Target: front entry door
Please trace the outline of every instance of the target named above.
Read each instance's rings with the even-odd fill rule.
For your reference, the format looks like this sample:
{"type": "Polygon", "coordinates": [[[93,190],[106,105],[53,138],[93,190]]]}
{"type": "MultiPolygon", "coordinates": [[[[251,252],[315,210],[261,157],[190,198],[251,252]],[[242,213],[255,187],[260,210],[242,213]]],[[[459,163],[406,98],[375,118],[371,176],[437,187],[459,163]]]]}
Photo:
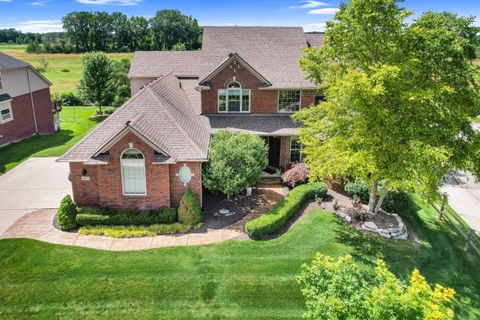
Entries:
{"type": "Polygon", "coordinates": [[[274,168],[278,168],[281,166],[279,165],[280,159],[280,149],[281,139],[279,138],[273,137],[269,137],[268,142],[269,149],[268,154],[268,162],[269,166],[274,168]]]}

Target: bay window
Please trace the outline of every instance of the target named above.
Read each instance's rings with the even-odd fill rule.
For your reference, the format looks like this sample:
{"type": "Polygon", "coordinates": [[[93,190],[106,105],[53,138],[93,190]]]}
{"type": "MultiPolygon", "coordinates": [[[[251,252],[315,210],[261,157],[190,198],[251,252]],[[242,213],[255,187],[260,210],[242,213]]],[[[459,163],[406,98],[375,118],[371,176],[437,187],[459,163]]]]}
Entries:
{"type": "Polygon", "coordinates": [[[218,112],[250,112],[250,89],[242,89],[241,85],[237,81],[233,81],[228,84],[227,89],[222,89],[218,90],[218,112]]]}

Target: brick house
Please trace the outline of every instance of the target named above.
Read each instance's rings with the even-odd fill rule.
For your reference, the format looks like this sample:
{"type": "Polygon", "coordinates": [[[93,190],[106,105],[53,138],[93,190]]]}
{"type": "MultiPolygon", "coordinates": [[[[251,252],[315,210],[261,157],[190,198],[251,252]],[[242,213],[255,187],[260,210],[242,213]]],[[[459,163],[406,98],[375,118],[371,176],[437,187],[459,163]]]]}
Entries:
{"type": "Polygon", "coordinates": [[[302,28],[292,27],[204,27],[202,49],[197,51],[173,51],[135,52],[129,75],[131,82],[132,98],[70,150],[59,161],[70,161],[70,178],[72,183],[74,200],[80,205],[103,206],[118,208],[142,209],[177,206],[182,195],[187,187],[191,188],[202,203],[202,182],[201,171],[202,163],[208,161],[208,148],[211,135],[222,129],[252,133],[261,136],[269,147],[268,158],[270,171],[287,169],[290,163],[302,160],[301,146],[296,136],[298,126],[289,116],[301,108],[311,106],[322,97],[314,85],[306,79],[298,64],[304,48],[321,46],[324,35],[305,35],[302,28]]]}
{"type": "Polygon", "coordinates": [[[57,131],[59,127],[58,112],[52,106],[50,95],[50,89],[51,83],[29,64],[0,52],[0,147],[36,134],[44,134],[53,133],[57,131]]]}

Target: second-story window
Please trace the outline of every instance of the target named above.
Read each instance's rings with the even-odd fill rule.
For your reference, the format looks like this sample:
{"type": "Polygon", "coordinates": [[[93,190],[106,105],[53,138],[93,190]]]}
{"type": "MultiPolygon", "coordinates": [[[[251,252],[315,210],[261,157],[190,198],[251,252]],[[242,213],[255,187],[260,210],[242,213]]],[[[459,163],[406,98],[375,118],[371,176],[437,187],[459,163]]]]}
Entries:
{"type": "Polygon", "coordinates": [[[279,90],[278,103],[278,112],[294,112],[300,110],[301,100],[301,91],[299,90],[281,90],[280,92],[279,90]]]}
{"type": "Polygon", "coordinates": [[[228,85],[226,89],[222,89],[218,90],[218,112],[250,112],[250,89],[242,89],[240,83],[236,81],[231,81],[228,85]]]}

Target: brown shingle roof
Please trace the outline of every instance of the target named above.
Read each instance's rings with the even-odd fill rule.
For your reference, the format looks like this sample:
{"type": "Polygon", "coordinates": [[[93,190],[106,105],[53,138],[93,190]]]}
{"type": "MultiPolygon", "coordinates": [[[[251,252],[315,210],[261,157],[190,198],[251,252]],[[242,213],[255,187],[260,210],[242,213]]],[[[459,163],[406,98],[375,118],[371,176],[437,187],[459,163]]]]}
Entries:
{"type": "Polygon", "coordinates": [[[150,78],[148,77],[156,78],[171,73],[178,77],[198,77],[199,74],[200,58],[201,51],[137,51],[134,55],[129,73],[129,78],[150,78]]]}
{"type": "Polygon", "coordinates": [[[117,136],[129,128],[140,135],[174,161],[185,160],[195,160],[202,161],[207,159],[208,147],[210,136],[209,129],[200,116],[196,115],[185,92],[180,86],[179,81],[174,75],[170,74],[156,80],[145,87],[103,122],[59,159],[60,161],[81,162],[89,162],[105,146],[117,136]]]}
{"type": "Polygon", "coordinates": [[[316,48],[320,48],[323,44],[324,43],[325,35],[323,34],[306,34],[305,37],[306,37],[307,45],[310,47],[316,48]]]}
{"type": "Polygon", "coordinates": [[[0,52],[0,70],[10,69],[23,68],[28,67],[31,65],[21,60],[15,58],[4,53],[0,52]]]}
{"type": "Polygon", "coordinates": [[[293,122],[289,115],[283,114],[276,114],[238,115],[216,114],[209,114],[205,116],[208,119],[212,134],[223,129],[234,131],[245,132],[258,135],[269,136],[289,136],[297,134],[299,125],[293,122]]]}
{"type": "Polygon", "coordinates": [[[278,88],[283,87],[294,88],[315,87],[312,83],[305,79],[305,75],[299,67],[299,60],[303,53],[303,49],[307,47],[305,35],[301,27],[236,27],[204,27],[200,74],[200,79],[205,78],[233,52],[237,53],[241,57],[272,84],[272,88],[278,88]]]}

